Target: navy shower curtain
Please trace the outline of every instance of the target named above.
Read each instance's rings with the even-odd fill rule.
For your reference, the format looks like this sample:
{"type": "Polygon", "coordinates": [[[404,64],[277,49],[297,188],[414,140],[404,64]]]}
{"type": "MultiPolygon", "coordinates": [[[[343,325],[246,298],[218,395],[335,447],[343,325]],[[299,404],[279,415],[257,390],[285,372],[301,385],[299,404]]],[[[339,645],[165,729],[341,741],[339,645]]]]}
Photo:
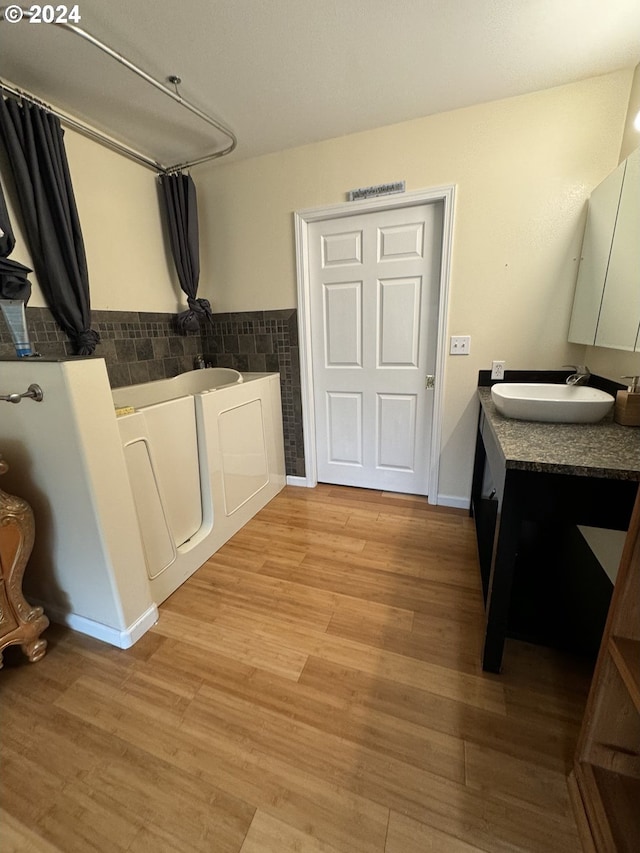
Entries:
{"type": "Polygon", "coordinates": [[[205,317],[211,320],[211,307],[209,301],[203,298],[197,298],[197,292],[200,268],[199,261],[199,242],[197,202],[195,184],[190,176],[180,172],[160,175],[163,202],[169,233],[171,250],[181,287],[187,296],[188,309],[176,316],[176,325],[179,332],[186,335],[190,331],[200,331],[199,317],[205,317]]]}
{"type": "Polygon", "coordinates": [[[92,355],[99,340],[99,334],[91,329],[89,285],[85,251],[64,144],[63,133],[59,119],[40,107],[0,96],[0,136],[8,155],[26,228],[26,236],[40,286],[51,311],[59,325],[71,339],[78,355],[92,355]]]}

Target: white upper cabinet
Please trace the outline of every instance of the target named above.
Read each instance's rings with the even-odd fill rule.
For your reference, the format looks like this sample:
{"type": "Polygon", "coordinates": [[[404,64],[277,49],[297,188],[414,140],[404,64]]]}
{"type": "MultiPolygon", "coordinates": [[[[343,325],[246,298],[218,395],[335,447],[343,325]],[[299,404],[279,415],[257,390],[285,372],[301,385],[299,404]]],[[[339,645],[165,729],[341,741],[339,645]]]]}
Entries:
{"type": "Polygon", "coordinates": [[[640,149],[638,149],[598,186],[591,195],[568,339],[572,342],[633,351],[640,350],[640,149]]]}

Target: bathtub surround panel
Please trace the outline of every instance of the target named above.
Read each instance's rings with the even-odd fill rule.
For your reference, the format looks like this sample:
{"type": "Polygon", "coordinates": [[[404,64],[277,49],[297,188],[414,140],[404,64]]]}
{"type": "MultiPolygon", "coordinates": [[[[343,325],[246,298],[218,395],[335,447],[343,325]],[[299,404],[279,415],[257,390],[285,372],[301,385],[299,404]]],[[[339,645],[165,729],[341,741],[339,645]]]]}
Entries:
{"type": "Polygon", "coordinates": [[[144,557],[104,361],[91,358],[58,363],[27,359],[0,364],[1,385],[21,389],[38,382],[45,396],[37,405],[26,399],[19,405],[3,404],[0,437],[4,456],[10,465],[6,486],[25,497],[33,508],[36,521],[35,544],[25,581],[26,596],[39,600],[49,615],[74,627],[81,623],[96,636],[107,637],[117,645],[130,646],[140,623],[149,627],[155,620],[155,607],[144,572],[144,557]]]}
{"type": "Polygon", "coordinates": [[[212,323],[203,326],[203,351],[206,362],[218,367],[231,367],[244,372],[279,372],[280,377],[286,471],[288,475],[304,477],[305,473],[298,333],[297,309],[267,310],[214,314],[212,323]]]}
{"type": "MultiPolygon", "coordinates": [[[[136,512],[140,536],[143,544],[144,561],[141,567],[135,567],[146,574],[152,599],[159,604],[169,593],[165,586],[168,576],[174,589],[188,577],[188,572],[182,573],[182,567],[178,559],[181,535],[172,521],[171,514],[175,495],[185,492],[180,469],[172,466],[167,456],[173,456],[171,444],[164,448],[162,441],[155,440],[152,419],[147,420],[147,407],[142,407],[131,414],[118,417],[118,427],[136,512]],[[141,458],[140,447],[144,448],[147,459],[141,458]],[[158,476],[161,468],[164,472],[164,477],[158,476]]],[[[205,494],[201,507],[203,524],[199,525],[199,530],[210,530],[213,525],[213,513],[212,504],[205,494]]],[[[160,405],[160,412],[160,417],[166,419],[166,425],[176,426],[175,412],[171,406],[160,405]]],[[[192,438],[188,446],[189,453],[200,459],[197,439],[192,438]]],[[[201,498],[200,480],[206,480],[206,473],[197,483],[198,490],[197,497],[201,498]]],[[[184,444],[184,438],[180,435],[180,442],[184,444]]]]}
{"type": "MultiPolygon", "coordinates": [[[[193,396],[187,396],[149,406],[132,417],[145,423],[141,430],[145,437],[137,442],[144,444],[148,454],[152,446],[154,452],[151,458],[153,473],[165,497],[166,521],[173,541],[179,546],[186,542],[200,529],[202,522],[202,511],[195,404],[193,396]]],[[[136,477],[130,476],[132,487],[136,477]]],[[[124,451],[130,450],[132,445],[127,445],[124,451]]]]}
{"type": "Polygon", "coordinates": [[[285,479],[279,378],[277,374],[244,374],[242,384],[236,381],[235,371],[214,369],[194,371],[153,384],[153,402],[146,406],[144,397],[149,398],[150,384],[113,391],[115,406],[136,405],[136,411],[118,418],[118,427],[125,454],[134,444],[142,442],[148,451],[149,465],[144,479],[138,478],[139,467],[129,468],[142,539],[145,546],[146,571],[153,600],[159,604],[170,595],[284,486],[285,479]],[[201,499],[202,524],[183,542],[175,521],[177,510],[201,499]],[[185,452],[198,458],[199,484],[186,490],[181,464],[176,464],[176,454],[185,452]],[[185,414],[177,409],[187,404],[195,405],[197,433],[190,439],[175,419],[185,414]],[[157,402],[164,390],[165,402],[157,402]]]}
{"type": "MultiPolygon", "coordinates": [[[[204,321],[199,332],[181,336],[176,331],[174,313],[126,311],[92,311],[92,324],[102,337],[95,354],[105,359],[110,385],[114,388],[173,377],[193,369],[194,355],[204,354],[206,363],[220,367],[232,367],[244,372],[278,372],[280,376],[286,471],[288,475],[304,477],[305,473],[302,421],[297,314],[296,308],[283,310],[243,312],[213,315],[213,322],[204,321]]],[[[34,350],[48,358],[65,358],[73,355],[73,348],[65,333],[59,328],[49,309],[26,306],[27,326],[34,350]]],[[[0,358],[12,358],[16,355],[13,342],[5,323],[0,321],[0,358]]]]}
{"type": "Polygon", "coordinates": [[[254,399],[220,413],[218,419],[224,502],[226,516],[232,515],[269,483],[269,471],[265,431],[265,421],[261,400],[254,399]]]}
{"type": "Polygon", "coordinates": [[[163,505],[156,488],[156,477],[148,443],[143,439],[137,439],[125,444],[123,448],[133,496],[136,508],[144,552],[148,579],[153,580],[174,562],[176,554],[163,505]]]}

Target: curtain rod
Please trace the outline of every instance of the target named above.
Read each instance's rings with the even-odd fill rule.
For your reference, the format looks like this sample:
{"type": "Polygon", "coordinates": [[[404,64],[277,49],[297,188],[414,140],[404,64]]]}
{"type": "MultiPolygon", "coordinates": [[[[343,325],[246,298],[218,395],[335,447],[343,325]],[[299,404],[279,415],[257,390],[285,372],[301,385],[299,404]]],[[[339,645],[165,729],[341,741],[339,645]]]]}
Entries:
{"type": "Polygon", "coordinates": [[[161,164],[125,145],[111,138],[77,119],[73,118],[66,114],[61,112],[30,93],[15,87],[0,78],[0,90],[40,107],[58,117],[61,122],[84,135],[156,172],[162,172],[167,171],[161,164]]]}
{"type": "MultiPolygon", "coordinates": [[[[231,153],[237,147],[237,138],[230,129],[152,77],[124,56],[85,30],[75,25],[66,23],[52,24],[74,33],[95,46],[128,69],[226,136],[230,141],[226,148],[192,160],[165,166],[82,122],[46,105],[47,109],[66,124],[87,136],[153,170],[168,173],[190,168],[231,153]]],[[[21,91],[0,80],[0,87],[11,94],[16,95],[38,105],[42,105],[41,101],[29,93],[21,91]]],[[[25,9],[24,14],[27,18],[31,13],[25,9]]]]}

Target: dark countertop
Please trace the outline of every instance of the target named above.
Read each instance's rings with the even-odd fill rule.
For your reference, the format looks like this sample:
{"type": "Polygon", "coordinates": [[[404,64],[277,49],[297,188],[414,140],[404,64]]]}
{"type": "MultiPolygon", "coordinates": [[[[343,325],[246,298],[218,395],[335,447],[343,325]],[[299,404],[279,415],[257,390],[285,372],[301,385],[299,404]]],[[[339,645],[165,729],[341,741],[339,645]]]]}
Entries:
{"type": "Polygon", "coordinates": [[[478,396],[489,426],[505,459],[507,469],[564,474],[579,476],[640,481],[640,428],[622,426],[614,422],[611,415],[597,424],[559,424],[517,420],[503,417],[497,410],[491,399],[491,389],[487,387],[478,387],[478,396]]]}

